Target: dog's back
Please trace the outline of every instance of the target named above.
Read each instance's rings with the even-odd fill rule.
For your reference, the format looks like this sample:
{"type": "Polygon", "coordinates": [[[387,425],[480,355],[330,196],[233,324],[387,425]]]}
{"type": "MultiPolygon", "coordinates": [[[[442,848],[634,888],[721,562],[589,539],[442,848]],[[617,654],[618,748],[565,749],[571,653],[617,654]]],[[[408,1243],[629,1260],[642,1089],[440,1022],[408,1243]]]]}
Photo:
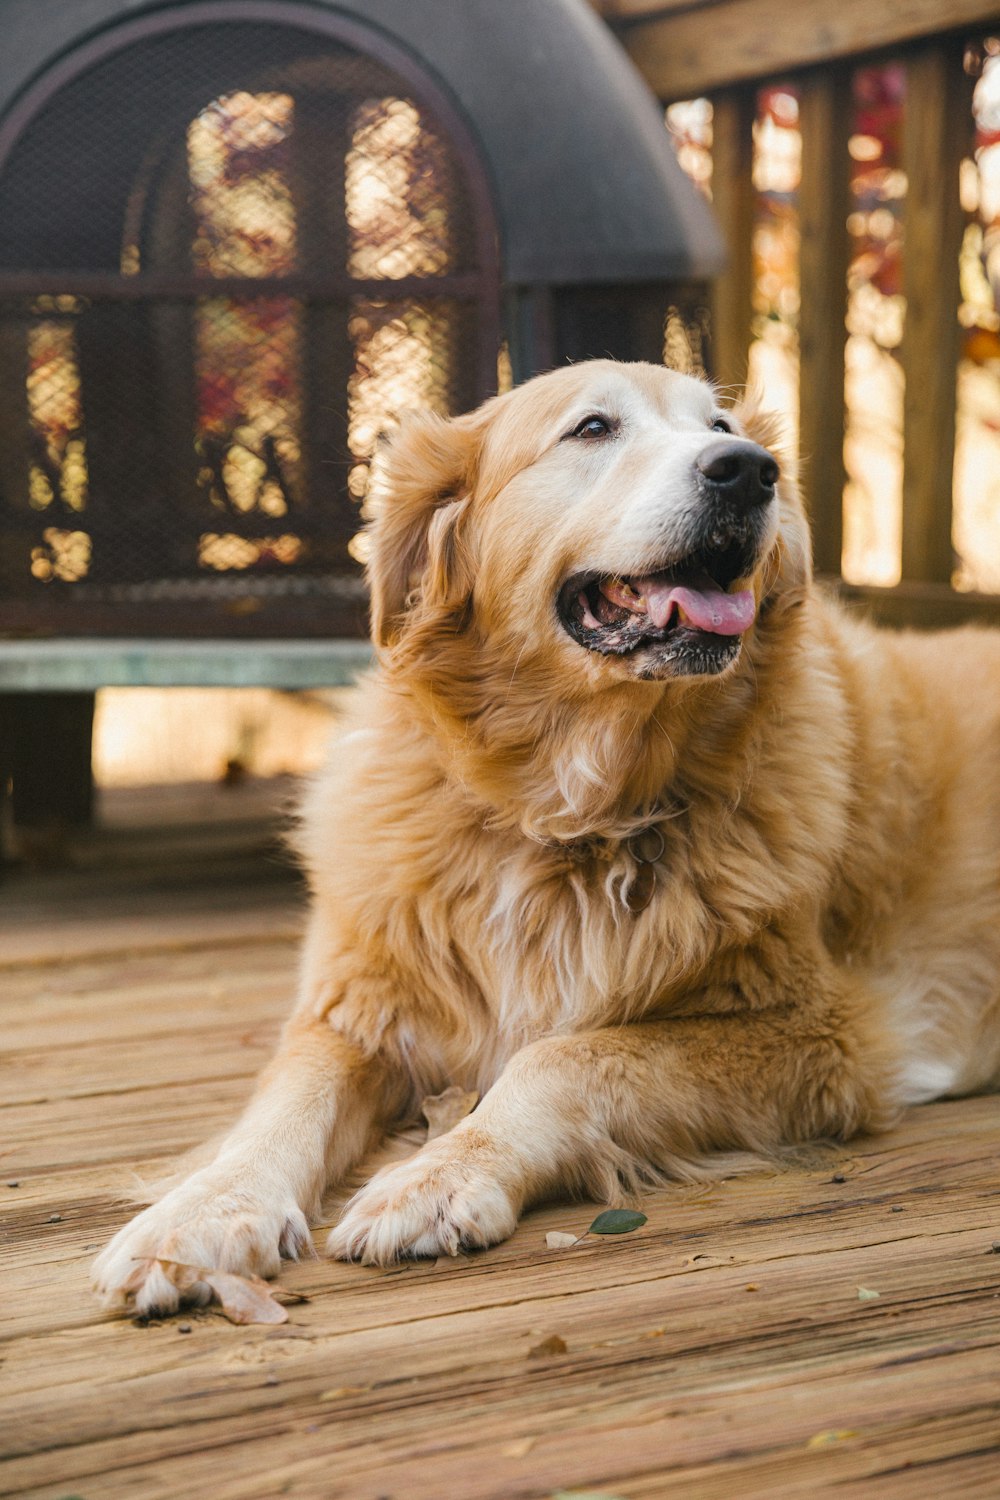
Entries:
{"type": "Polygon", "coordinates": [[[861,797],[854,812],[856,864],[844,870],[856,920],[837,935],[846,960],[869,966],[873,988],[884,1000],[906,1043],[901,1096],[905,1102],[977,1090],[1000,1081],[1000,632],[970,628],[940,632],[892,631],[860,626],[840,615],[836,632],[855,717],[861,797]]]}

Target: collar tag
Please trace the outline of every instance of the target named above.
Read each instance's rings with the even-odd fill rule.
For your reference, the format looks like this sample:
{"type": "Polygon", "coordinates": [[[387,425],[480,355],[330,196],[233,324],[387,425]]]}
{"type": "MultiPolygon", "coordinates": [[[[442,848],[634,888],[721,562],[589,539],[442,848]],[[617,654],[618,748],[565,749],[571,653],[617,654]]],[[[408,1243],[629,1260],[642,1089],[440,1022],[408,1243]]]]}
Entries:
{"type": "Polygon", "coordinates": [[[629,882],[625,896],[625,902],[629,910],[636,915],[645,910],[652,900],[657,882],[656,864],[665,851],[665,840],[659,828],[652,826],[633,833],[626,842],[626,846],[636,865],[635,874],[629,882]]]}
{"type": "Polygon", "coordinates": [[[655,867],[652,863],[638,863],[634,876],[629,882],[625,896],[625,903],[632,915],[638,915],[650,904],[657,884],[655,867]]]}

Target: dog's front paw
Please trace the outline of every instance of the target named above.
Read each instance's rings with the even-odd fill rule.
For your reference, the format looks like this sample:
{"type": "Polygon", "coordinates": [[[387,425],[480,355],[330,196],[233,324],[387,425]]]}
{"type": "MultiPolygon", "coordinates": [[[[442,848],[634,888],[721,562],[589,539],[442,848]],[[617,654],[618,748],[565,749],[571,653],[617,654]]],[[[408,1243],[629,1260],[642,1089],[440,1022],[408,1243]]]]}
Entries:
{"type": "Polygon", "coordinates": [[[105,1304],[147,1316],[174,1312],[181,1303],[208,1303],[212,1293],[206,1282],[191,1278],[191,1268],[270,1277],[278,1272],[282,1256],[294,1259],[311,1244],[307,1221],[297,1205],[259,1184],[247,1185],[227,1177],[215,1168],[198,1172],[132,1220],[113,1239],[93,1264],[94,1288],[105,1304]]]}
{"type": "Polygon", "coordinates": [[[414,1158],[400,1165],[383,1169],[352,1199],[327,1243],[328,1253],[341,1259],[384,1265],[402,1257],[456,1255],[460,1249],[487,1247],[508,1237],[517,1225],[518,1207],[489,1155],[469,1149],[464,1137],[454,1132],[421,1150],[414,1158]]]}

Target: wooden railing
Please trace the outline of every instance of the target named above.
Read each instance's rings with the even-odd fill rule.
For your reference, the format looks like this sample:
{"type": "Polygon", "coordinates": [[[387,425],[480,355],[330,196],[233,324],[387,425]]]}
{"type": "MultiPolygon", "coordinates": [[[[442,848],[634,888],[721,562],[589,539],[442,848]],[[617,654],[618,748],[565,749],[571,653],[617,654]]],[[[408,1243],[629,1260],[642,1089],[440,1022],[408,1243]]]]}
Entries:
{"type": "Polygon", "coordinates": [[[969,35],[1000,24],[1000,7],[977,0],[907,0],[907,4],[874,4],[867,0],[689,0],[596,0],[597,5],[664,104],[706,95],[713,101],[713,200],[730,249],[729,267],[714,291],[713,372],[725,384],[746,380],[751,333],[754,204],[752,135],[759,87],[778,78],[793,82],[798,92],[802,161],[799,192],[799,446],[808,459],[806,477],[819,572],[840,577],[843,528],[847,276],[852,66],[890,50],[907,68],[902,168],[907,180],[904,234],[905,329],[899,357],[904,379],[901,582],[892,589],[843,584],[844,593],[893,623],[939,624],[1000,615],[1000,598],[957,591],[953,586],[952,495],[956,424],[956,377],[959,355],[959,257],[965,220],[959,194],[960,165],[970,146],[972,81],[963,68],[963,47],[969,35]]]}

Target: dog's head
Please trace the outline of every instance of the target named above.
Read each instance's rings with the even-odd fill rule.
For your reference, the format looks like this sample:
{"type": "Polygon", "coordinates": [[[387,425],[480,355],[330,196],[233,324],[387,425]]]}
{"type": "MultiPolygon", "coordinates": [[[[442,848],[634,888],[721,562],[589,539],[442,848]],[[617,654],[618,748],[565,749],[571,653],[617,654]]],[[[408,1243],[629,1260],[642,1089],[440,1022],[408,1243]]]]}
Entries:
{"type": "Polygon", "coordinates": [[[498,653],[528,663],[542,657],[568,687],[626,679],[656,681],[717,676],[732,670],[763,612],[805,587],[810,572],[808,531],[794,485],[783,478],[773,449],[774,427],[747,406],[724,410],[709,383],[650,365],[595,361],[546,374],[460,419],[414,416],[392,440],[372,505],[370,577],[373,631],[379,645],[472,635],[498,653]]]}

